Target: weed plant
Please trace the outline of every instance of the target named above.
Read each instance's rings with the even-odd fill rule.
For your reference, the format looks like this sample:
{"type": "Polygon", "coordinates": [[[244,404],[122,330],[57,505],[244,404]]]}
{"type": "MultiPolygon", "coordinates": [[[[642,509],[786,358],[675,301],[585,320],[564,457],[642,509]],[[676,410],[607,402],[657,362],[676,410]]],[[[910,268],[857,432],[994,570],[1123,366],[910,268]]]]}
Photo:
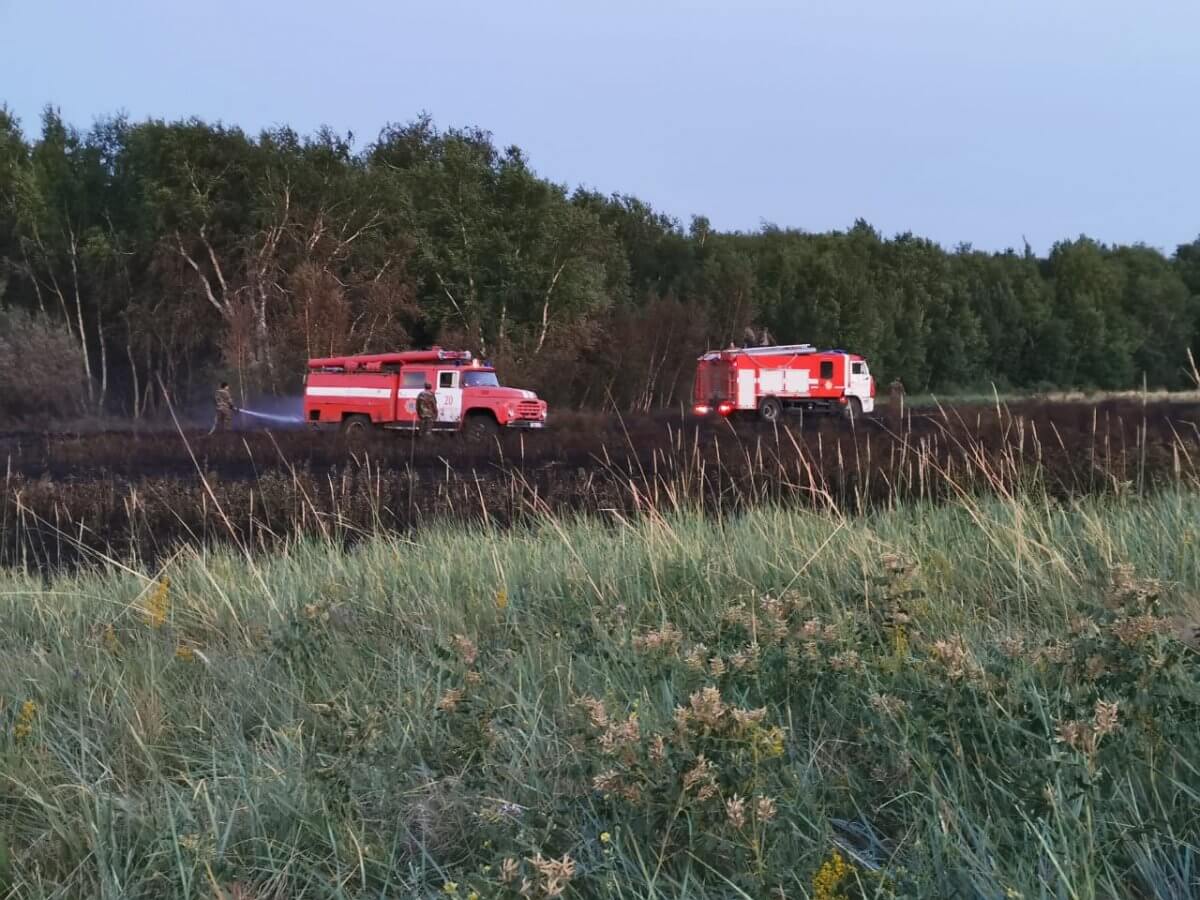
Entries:
{"type": "Polygon", "coordinates": [[[117,563],[47,576],[10,568],[0,579],[0,896],[131,898],[595,897],[600,898],[1190,898],[1200,893],[1200,662],[1194,638],[1200,615],[1200,494],[1177,487],[1144,498],[1121,494],[1059,501],[1038,490],[863,511],[767,505],[719,517],[664,504],[636,516],[546,515],[511,528],[448,523],[405,536],[373,535],[349,550],[333,539],[295,538],[264,555],[233,547],[182,548],[151,570],[117,563]]]}

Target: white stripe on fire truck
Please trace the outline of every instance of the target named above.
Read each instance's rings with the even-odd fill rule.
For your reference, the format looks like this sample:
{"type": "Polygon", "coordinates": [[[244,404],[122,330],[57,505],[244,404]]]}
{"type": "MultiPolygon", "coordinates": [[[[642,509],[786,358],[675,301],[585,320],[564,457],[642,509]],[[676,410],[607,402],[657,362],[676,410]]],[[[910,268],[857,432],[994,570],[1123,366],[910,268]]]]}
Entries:
{"type": "Polygon", "coordinates": [[[331,387],[314,386],[306,388],[307,396],[323,397],[383,398],[391,398],[393,391],[389,388],[341,387],[331,387]]]}

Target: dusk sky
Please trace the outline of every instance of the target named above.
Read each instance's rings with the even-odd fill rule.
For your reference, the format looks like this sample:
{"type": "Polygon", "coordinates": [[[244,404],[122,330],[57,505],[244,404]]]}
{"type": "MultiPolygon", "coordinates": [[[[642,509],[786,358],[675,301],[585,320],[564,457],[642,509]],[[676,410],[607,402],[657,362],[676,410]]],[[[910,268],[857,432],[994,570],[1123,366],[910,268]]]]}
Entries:
{"type": "Polygon", "coordinates": [[[1024,238],[1042,253],[1056,240],[1086,234],[1106,242],[1144,242],[1168,251],[1200,234],[1200,4],[1193,0],[1133,3],[1108,0],[951,0],[790,2],[542,2],[517,0],[501,3],[264,0],[183,4],[146,0],[110,3],[0,0],[0,96],[34,135],[45,103],[58,105],[67,121],[85,128],[99,115],[124,111],[134,118],[196,116],[254,130],[281,123],[309,132],[322,124],[355,134],[361,148],[388,122],[405,122],[426,109],[440,126],[477,125],[524,149],[537,172],[558,182],[636,195],[683,221],[702,213],[721,229],[755,230],[765,223],[814,231],[847,228],[860,216],[887,234],[910,230],[951,247],[963,241],[988,250],[1020,246],[1024,238]]]}

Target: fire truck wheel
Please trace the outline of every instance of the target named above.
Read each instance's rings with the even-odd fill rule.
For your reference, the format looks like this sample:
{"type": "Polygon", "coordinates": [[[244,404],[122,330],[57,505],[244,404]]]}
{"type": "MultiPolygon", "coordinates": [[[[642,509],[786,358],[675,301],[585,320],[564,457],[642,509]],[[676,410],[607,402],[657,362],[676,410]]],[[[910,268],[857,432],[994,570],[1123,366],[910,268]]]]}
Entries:
{"type": "Polygon", "coordinates": [[[343,420],[341,424],[341,432],[345,438],[355,440],[361,440],[367,436],[372,427],[370,419],[366,416],[362,415],[352,415],[343,420]]]}
{"type": "Polygon", "coordinates": [[[491,416],[480,413],[475,413],[468,416],[463,429],[468,440],[472,442],[485,442],[490,440],[498,433],[498,426],[496,422],[491,416]]]}
{"type": "Polygon", "coordinates": [[[760,402],[758,411],[761,419],[767,422],[772,423],[779,421],[782,416],[782,406],[779,400],[773,397],[769,397],[764,399],[760,402]]]}
{"type": "Polygon", "coordinates": [[[847,419],[853,422],[861,419],[863,415],[861,399],[855,397],[849,397],[844,409],[844,414],[847,419]]]}

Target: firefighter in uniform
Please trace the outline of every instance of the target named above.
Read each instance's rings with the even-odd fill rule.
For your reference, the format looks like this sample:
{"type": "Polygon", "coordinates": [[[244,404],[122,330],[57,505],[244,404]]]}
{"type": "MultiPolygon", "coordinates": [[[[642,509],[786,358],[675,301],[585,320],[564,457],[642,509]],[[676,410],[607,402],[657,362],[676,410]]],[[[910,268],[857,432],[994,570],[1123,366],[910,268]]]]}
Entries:
{"type": "Polygon", "coordinates": [[[431,384],[427,382],[424,389],[416,398],[416,410],[419,422],[419,433],[422,438],[428,437],[437,416],[437,400],[431,384]]]}
{"type": "Polygon", "coordinates": [[[237,411],[228,383],[222,382],[214,397],[216,413],[214,424],[210,434],[214,431],[224,432],[229,429],[232,423],[233,414],[237,411]]]}

